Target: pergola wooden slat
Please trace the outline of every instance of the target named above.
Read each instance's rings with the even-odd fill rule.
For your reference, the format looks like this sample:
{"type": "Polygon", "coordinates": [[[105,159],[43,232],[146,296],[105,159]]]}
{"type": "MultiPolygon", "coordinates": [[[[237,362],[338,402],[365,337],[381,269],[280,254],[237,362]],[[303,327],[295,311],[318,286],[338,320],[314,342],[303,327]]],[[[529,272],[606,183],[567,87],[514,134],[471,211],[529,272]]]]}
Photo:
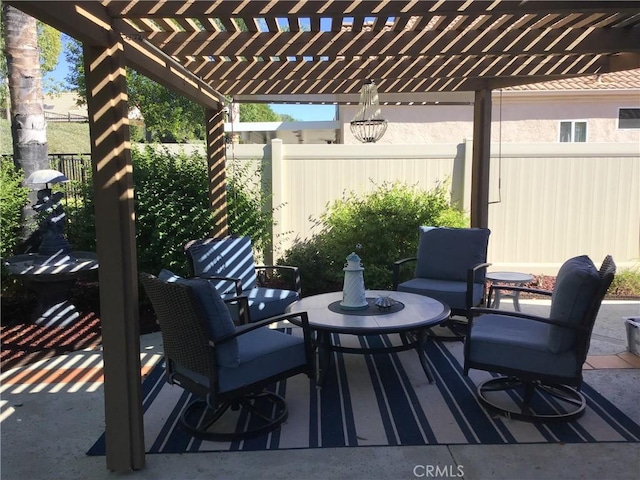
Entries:
{"type": "MultiPolygon", "coordinates": [[[[398,63],[413,64],[432,60],[445,62],[452,56],[458,56],[457,61],[480,62],[483,58],[500,57],[491,67],[482,69],[482,76],[474,76],[469,69],[463,79],[480,78],[491,89],[493,80],[505,85],[504,77],[511,76],[511,84],[528,83],[548,61],[548,55],[558,55],[556,62],[564,64],[562,69],[547,69],[545,76],[557,78],[613,71],[606,61],[623,52],[640,54],[638,2],[524,2],[502,1],[491,2],[379,1],[250,1],[226,1],[222,2],[155,2],[105,1],[102,6],[94,2],[72,2],[108,23],[118,26],[117,19],[124,19],[132,30],[122,29],[122,33],[147,42],[181,64],[196,77],[204,78],[211,87],[225,96],[310,93],[339,94],[344,80],[367,79],[371,74],[370,69],[350,70],[342,68],[349,59],[364,62],[371,56],[381,63],[374,75],[380,94],[393,93],[392,85],[403,85],[404,91],[413,91],[398,79],[415,78],[416,69],[398,72],[398,63]],[[276,74],[224,83],[229,71],[244,72],[248,61],[260,61],[276,74]],[[282,69],[293,58],[304,65],[282,69]],[[567,60],[576,55],[584,55],[583,61],[575,63],[567,60]],[[332,79],[333,86],[316,82],[317,78],[332,79]],[[285,89],[290,80],[296,80],[295,88],[285,89]],[[313,81],[305,75],[313,68],[313,81]],[[504,70],[504,63],[514,66],[504,70]],[[292,75],[292,68],[301,76],[292,75]],[[273,84],[286,77],[287,81],[273,84]]],[[[444,82],[429,82],[434,91],[441,91],[443,83],[460,90],[475,87],[479,82],[448,82],[452,74],[436,65],[421,72],[422,78],[445,78],[444,82]]],[[[84,33],[88,33],[93,29],[85,26],[84,33]]]]}
{"type": "Polygon", "coordinates": [[[9,4],[84,42],[92,143],[101,300],[104,343],[107,468],[121,472],[144,467],[139,363],[136,359],[138,343],[135,309],[137,298],[133,205],[124,66],[130,67],[205,107],[211,206],[217,219],[216,234],[226,233],[226,213],[222,108],[228,101],[261,102],[356,103],[363,80],[374,78],[383,104],[474,103],[471,225],[486,226],[488,214],[488,181],[491,111],[491,90],[530,83],[640,68],[640,1],[566,1],[286,0],[217,0],[213,1],[125,0],[28,1],[8,0],[9,4]]]}

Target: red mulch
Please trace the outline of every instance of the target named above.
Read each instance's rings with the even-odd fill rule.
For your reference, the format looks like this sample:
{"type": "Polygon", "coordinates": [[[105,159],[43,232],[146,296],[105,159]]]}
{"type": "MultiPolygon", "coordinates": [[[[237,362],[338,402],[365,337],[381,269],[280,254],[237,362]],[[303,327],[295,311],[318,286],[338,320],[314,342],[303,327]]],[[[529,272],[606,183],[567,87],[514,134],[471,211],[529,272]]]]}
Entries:
{"type": "MultiPolygon", "coordinates": [[[[49,327],[39,326],[27,321],[19,320],[1,326],[0,335],[1,340],[0,367],[2,371],[36,362],[43,359],[74,351],[98,346],[101,342],[101,322],[94,312],[81,314],[81,318],[68,327],[49,327]]],[[[5,314],[3,310],[3,319],[5,314]]]]}
{"type": "MultiPolygon", "coordinates": [[[[19,290],[14,297],[2,294],[0,337],[1,344],[0,357],[0,370],[4,371],[58,355],[78,350],[97,347],[102,343],[98,288],[96,283],[78,283],[73,288],[71,300],[77,308],[81,317],[68,327],[47,327],[35,325],[30,321],[31,311],[35,301],[33,295],[23,290],[19,290]]],[[[149,307],[142,307],[140,314],[140,334],[148,333],[158,330],[155,317],[149,307]]]]}

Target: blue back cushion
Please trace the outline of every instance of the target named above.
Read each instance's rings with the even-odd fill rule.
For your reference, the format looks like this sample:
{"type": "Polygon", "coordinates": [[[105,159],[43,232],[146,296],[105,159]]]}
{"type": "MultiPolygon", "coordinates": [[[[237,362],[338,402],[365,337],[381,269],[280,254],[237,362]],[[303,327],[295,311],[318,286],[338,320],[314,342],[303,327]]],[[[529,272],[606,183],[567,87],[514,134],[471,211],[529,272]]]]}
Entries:
{"type": "MultiPolygon", "coordinates": [[[[481,263],[486,262],[490,229],[474,228],[451,228],[422,226],[418,228],[420,232],[415,277],[466,282],[468,270],[481,263]]],[[[479,283],[484,283],[485,269],[480,269],[477,273],[474,282],[479,283]]]]}
{"type": "MultiPolygon", "coordinates": [[[[196,243],[188,248],[187,253],[192,258],[195,276],[219,276],[241,278],[243,291],[256,287],[257,281],[252,247],[250,237],[244,237],[228,237],[217,240],[209,239],[196,243]]],[[[215,287],[222,293],[235,293],[234,286],[229,282],[218,282],[215,287]]]]}
{"type": "MultiPolygon", "coordinates": [[[[563,264],[558,273],[552,296],[550,315],[551,319],[574,325],[585,323],[585,317],[601,282],[597,268],[588,256],[584,255],[569,259],[563,264]]],[[[549,330],[549,347],[552,352],[557,353],[565,351],[573,347],[575,340],[575,332],[560,327],[552,326],[549,330]]]]}
{"type": "MultiPolygon", "coordinates": [[[[217,291],[208,281],[201,279],[186,279],[174,274],[170,270],[163,269],[158,276],[158,279],[165,282],[175,282],[189,286],[195,294],[200,303],[202,312],[206,319],[210,337],[214,342],[221,337],[235,332],[236,328],[231,317],[229,310],[217,291]]],[[[237,342],[235,338],[216,347],[217,357],[218,363],[223,366],[232,367],[238,367],[240,362],[237,342]]]]}

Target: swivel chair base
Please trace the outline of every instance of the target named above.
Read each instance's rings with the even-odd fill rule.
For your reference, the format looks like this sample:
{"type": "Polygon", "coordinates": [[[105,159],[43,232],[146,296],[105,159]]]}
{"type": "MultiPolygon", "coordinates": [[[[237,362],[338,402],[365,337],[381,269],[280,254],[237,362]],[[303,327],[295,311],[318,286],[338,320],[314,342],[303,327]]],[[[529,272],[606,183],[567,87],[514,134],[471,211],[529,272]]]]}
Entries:
{"type": "Polygon", "coordinates": [[[485,381],[478,385],[477,391],[480,402],[490,410],[509,418],[530,422],[553,422],[568,421],[578,418],[585,413],[586,399],[578,390],[564,385],[545,385],[539,382],[524,382],[516,378],[502,376],[485,381]],[[495,392],[500,392],[496,395],[490,395],[495,392]]]}
{"type": "Polygon", "coordinates": [[[212,409],[205,400],[199,399],[192,402],[185,408],[180,419],[181,423],[193,436],[204,440],[217,441],[232,441],[255,437],[268,433],[276,429],[286,420],[288,413],[286,402],[282,397],[271,392],[263,392],[255,394],[247,395],[233,403],[229,402],[223,403],[212,409]],[[215,425],[230,408],[233,410],[244,409],[251,419],[246,423],[250,428],[240,431],[232,431],[216,430],[215,425]]]}
{"type": "Polygon", "coordinates": [[[468,331],[468,322],[465,320],[460,320],[449,318],[442,323],[439,327],[448,330],[451,334],[443,333],[437,333],[437,329],[429,329],[428,334],[431,337],[441,341],[464,341],[465,338],[468,331]]]}

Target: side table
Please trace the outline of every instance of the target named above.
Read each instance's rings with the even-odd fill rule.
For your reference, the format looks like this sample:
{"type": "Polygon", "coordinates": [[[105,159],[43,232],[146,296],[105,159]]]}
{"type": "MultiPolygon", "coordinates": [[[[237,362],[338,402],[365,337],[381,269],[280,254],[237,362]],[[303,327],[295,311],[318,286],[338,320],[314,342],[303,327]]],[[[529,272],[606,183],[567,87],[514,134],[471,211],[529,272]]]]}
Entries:
{"type": "MultiPolygon", "coordinates": [[[[532,275],[518,272],[487,272],[486,279],[494,283],[517,286],[521,286],[531,282],[535,279],[532,275]]],[[[519,291],[504,293],[501,289],[496,289],[493,304],[490,306],[494,308],[499,308],[501,299],[504,298],[512,298],[513,304],[516,311],[521,311],[519,300],[519,291]]]]}

